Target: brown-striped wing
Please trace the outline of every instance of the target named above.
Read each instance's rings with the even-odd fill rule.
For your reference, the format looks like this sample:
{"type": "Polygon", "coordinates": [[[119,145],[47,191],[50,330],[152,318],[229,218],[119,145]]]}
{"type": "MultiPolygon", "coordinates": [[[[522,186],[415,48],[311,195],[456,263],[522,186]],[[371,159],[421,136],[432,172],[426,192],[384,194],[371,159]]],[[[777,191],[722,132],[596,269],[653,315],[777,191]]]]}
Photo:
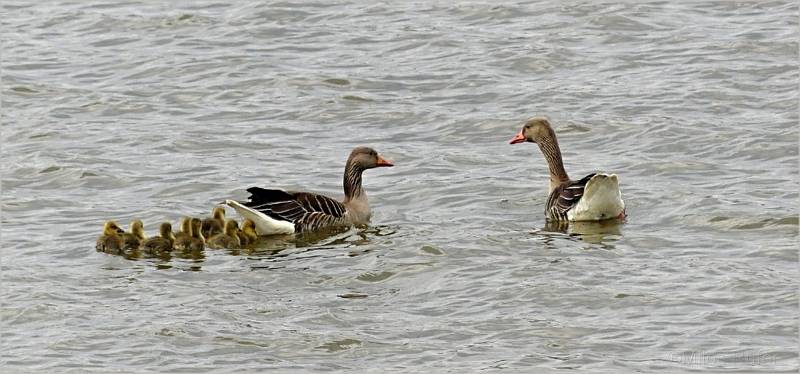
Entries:
{"type": "Polygon", "coordinates": [[[295,225],[296,232],[307,231],[340,224],[344,222],[345,206],[337,200],[322,195],[306,192],[292,192],[276,189],[265,189],[257,187],[253,187],[246,190],[251,194],[249,203],[245,201],[244,205],[263,213],[274,219],[291,222],[295,225]]]}
{"type": "Polygon", "coordinates": [[[588,182],[596,173],[592,173],[577,181],[570,181],[561,185],[552,191],[549,195],[545,211],[546,217],[551,220],[567,221],[567,212],[575,206],[580,200],[584,193],[585,187],[588,182]]]}

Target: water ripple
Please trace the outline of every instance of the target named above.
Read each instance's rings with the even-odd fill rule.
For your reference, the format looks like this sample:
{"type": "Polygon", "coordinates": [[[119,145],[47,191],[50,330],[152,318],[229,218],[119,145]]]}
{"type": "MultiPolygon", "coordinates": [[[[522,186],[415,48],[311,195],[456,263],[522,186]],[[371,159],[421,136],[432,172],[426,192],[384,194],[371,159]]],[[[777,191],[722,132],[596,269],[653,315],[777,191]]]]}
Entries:
{"type": "Polygon", "coordinates": [[[97,1],[50,4],[4,3],[2,175],[3,366],[16,371],[92,372],[189,371],[442,371],[511,370],[796,372],[797,368],[797,85],[798,79],[797,4],[788,1],[744,2],[725,1],[621,3],[475,2],[442,3],[270,2],[171,4],[97,1]],[[152,256],[136,252],[120,256],[94,251],[93,244],[104,220],[141,218],[150,234],[160,221],[207,215],[213,205],[227,198],[245,198],[248,185],[264,185],[341,195],[341,169],[350,148],[369,144],[396,161],[396,168],[367,171],[364,181],[374,207],[373,226],[315,236],[263,239],[256,248],[152,256]],[[535,146],[506,144],[527,116],[547,114],[555,125],[571,176],[602,170],[620,174],[629,216],[625,223],[554,225],[543,220],[548,168],[535,146]]]}

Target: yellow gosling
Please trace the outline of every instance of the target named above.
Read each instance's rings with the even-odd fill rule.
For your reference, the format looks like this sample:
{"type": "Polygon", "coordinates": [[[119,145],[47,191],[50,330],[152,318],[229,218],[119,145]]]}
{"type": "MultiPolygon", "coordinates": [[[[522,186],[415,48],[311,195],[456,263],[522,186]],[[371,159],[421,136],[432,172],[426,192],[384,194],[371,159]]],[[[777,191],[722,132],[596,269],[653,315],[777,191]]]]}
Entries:
{"type": "Polygon", "coordinates": [[[256,231],[256,227],[254,221],[246,217],[242,222],[242,227],[240,231],[240,238],[245,236],[248,246],[256,243],[258,239],[258,235],[256,231]]]}
{"type": "Polygon", "coordinates": [[[241,243],[237,235],[238,225],[234,219],[228,219],[225,225],[225,231],[210,238],[207,243],[208,247],[218,249],[224,248],[231,249],[237,249],[241,247],[241,243]]]}
{"type": "Polygon", "coordinates": [[[196,217],[191,219],[192,230],[192,234],[190,246],[190,249],[194,251],[202,250],[204,249],[205,239],[202,234],[202,221],[196,217]]]}
{"type": "Polygon", "coordinates": [[[224,229],[225,223],[225,208],[218,206],[212,210],[212,216],[203,220],[202,223],[202,233],[203,237],[210,238],[215,235],[222,233],[224,229]]]}
{"type": "Polygon", "coordinates": [[[123,246],[122,239],[120,234],[124,232],[115,221],[112,220],[105,222],[102,234],[97,238],[96,245],[96,249],[100,251],[111,252],[119,251],[123,246]]]}
{"type": "Polygon", "coordinates": [[[142,244],[143,249],[149,252],[157,252],[172,251],[175,237],[172,231],[172,225],[168,222],[163,222],[160,227],[160,236],[151,237],[142,244]]]}
{"type": "Polygon", "coordinates": [[[123,248],[125,250],[129,250],[138,249],[141,245],[146,239],[145,235],[142,221],[138,219],[134,219],[129,226],[130,232],[126,232],[122,234],[123,248]]]}
{"type": "Polygon", "coordinates": [[[181,224],[181,231],[175,235],[174,249],[178,250],[186,250],[190,249],[192,238],[192,223],[190,217],[183,217],[181,224]]]}

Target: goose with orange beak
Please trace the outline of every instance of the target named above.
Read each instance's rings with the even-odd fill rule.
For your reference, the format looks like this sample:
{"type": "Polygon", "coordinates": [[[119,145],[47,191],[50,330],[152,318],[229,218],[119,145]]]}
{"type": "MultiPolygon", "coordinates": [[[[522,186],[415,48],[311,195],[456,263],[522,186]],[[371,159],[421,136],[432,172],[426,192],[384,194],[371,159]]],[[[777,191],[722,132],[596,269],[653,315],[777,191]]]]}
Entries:
{"type": "Polygon", "coordinates": [[[365,170],[381,167],[391,167],[395,165],[370,147],[356,147],[351,152],[346,162],[343,179],[344,199],[340,201],[326,196],[309,192],[299,192],[253,187],[246,190],[251,194],[249,200],[242,202],[227,199],[225,203],[235,209],[241,216],[254,222],[258,235],[290,234],[313,231],[325,228],[366,224],[370,220],[371,212],[367,195],[362,185],[362,175],[365,170]]]}
{"type": "Polygon", "coordinates": [[[620,219],[625,218],[625,205],[622,199],[616,174],[592,173],[576,181],[569,178],[564,168],[562,157],[555,133],[547,119],[543,117],[534,117],[527,121],[517,135],[510,140],[510,144],[529,142],[537,144],[548,164],[550,177],[549,186],[549,194],[545,208],[545,214],[548,221],[596,221],[615,218],[620,219]]]}

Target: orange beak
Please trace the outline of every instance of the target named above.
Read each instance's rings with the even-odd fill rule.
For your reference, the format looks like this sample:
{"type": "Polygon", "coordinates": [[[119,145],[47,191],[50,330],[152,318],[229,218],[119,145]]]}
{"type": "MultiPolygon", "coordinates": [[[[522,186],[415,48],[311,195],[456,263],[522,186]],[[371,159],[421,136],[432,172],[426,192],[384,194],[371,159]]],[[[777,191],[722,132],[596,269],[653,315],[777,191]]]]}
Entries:
{"type": "Polygon", "coordinates": [[[513,137],[509,143],[510,144],[515,144],[519,143],[527,141],[526,140],[526,139],[521,130],[514,138],[513,137]]]}
{"type": "Polygon", "coordinates": [[[395,165],[391,162],[391,161],[384,158],[380,155],[378,155],[377,166],[380,167],[391,167],[395,165]]]}

